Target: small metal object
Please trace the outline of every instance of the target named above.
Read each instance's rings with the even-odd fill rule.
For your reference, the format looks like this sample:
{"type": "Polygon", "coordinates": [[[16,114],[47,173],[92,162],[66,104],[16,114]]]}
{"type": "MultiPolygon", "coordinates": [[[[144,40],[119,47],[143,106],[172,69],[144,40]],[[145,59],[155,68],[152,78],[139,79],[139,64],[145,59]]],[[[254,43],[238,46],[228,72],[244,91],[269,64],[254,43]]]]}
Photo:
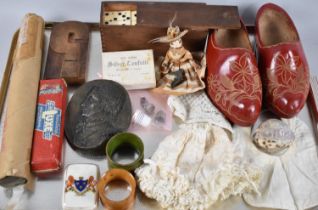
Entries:
{"type": "Polygon", "coordinates": [[[136,110],[136,111],[132,118],[132,122],[139,125],[143,127],[147,127],[151,124],[152,120],[149,116],[140,110],[136,110]]]}
{"type": "Polygon", "coordinates": [[[163,111],[161,110],[157,112],[154,118],[154,123],[157,124],[164,124],[166,120],[166,113],[163,111]]]}
{"type": "Polygon", "coordinates": [[[140,104],[143,109],[147,115],[151,115],[150,116],[154,114],[155,108],[155,106],[151,103],[148,101],[146,97],[141,97],[140,100],[140,104]]]}

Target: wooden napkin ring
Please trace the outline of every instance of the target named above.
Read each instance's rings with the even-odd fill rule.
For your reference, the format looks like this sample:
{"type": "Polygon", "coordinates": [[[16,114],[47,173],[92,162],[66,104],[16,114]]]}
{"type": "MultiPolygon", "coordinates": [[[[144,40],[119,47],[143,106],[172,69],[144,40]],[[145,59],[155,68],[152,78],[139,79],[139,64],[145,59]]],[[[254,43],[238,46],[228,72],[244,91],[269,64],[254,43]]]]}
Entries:
{"type": "Polygon", "coordinates": [[[101,178],[98,183],[98,189],[100,198],[104,207],[110,210],[126,210],[128,209],[134,204],[136,192],[136,183],[135,179],[132,174],[127,171],[123,169],[112,169],[108,171],[101,178]],[[122,200],[118,201],[111,200],[107,198],[105,191],[105,187],[111,182],[115,180],[121,180],[129,184],[131,191],[128,197],[122,200]]]}

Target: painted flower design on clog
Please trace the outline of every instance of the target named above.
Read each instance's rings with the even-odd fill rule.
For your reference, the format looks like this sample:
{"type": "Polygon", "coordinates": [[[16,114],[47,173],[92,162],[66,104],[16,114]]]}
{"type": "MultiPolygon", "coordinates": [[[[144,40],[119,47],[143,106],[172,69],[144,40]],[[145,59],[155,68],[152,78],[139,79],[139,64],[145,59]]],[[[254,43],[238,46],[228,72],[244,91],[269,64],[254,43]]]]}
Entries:
{"type": "Polygon", "coordinates": [[[266,76],[268,80],[267,86],[270,99],[274,104],[278,104],[273,107],[285,116],[283,117],[289,117],[293,116],[298,113],[303,106],[305,102],[305,98],[308,94],[309,88],[309,75],[307,67],[302,62],[300,58],[296,53],[292,51],[288,51],[288,53],[277,53],[273,58],[269,67],[266,72],[266,76]],[[294,102],[298,102],[290,105],[288,103],[294,102]]]}
{"type": "MultiPolygon", "coordinates": [[[[262,98],[262,92],[261,83],[257,68],[252,62],[252,58],[249,53],[245,53],[234,60],[230,61],[228,74],[211,74],[208,78],[208,86],[209,92],[213,93],[214,97],[213,98],[219,109],[231,118],[236,118],[237,121],[242,122],[241,124],[251,124],[252,121],[254,121],[254,116],[250,115],[249,111],[245,110],[241,111],[247,114],[247,118],[251,117],[250,119],[246,120],[240,115],[235,112],[241,108],[246,109],[248,103],[254,106],[256,103],[259,109],[260,109],[262,98]]],[[[255,113],[255,117],[257,117],[259,113],[255,113]]]]}
{"type": "Polygon", "coordinates": [[[273,58],[272,65],[268,70],[269,86],[268,84],[269,91],[273,93],[274,100],[282,96],[286,92],[296,93],[298,92],[302,93],[307,90],[307,87],[309,87],[308,78],[309,80],[308,74],[304,71],[304,67],[301,61],[298,56],[292,56],[289,54],[284,55],[280,54],[273,58]]]}
{"type": "Polygon", "coordinates": [[[231,71],[235,74],[232,77],[233,82],[237,87],[237,89],[239,89],[243,90],[246,94],[250,95],[250,96],[254,94],[255,90],[256,92],[260,84],[259,77],[257,73],[257,69],[250,61],[250,57],[246,52],[244,55],[240,57],[238,61],[232,61],[230,67],[231,71]]]}

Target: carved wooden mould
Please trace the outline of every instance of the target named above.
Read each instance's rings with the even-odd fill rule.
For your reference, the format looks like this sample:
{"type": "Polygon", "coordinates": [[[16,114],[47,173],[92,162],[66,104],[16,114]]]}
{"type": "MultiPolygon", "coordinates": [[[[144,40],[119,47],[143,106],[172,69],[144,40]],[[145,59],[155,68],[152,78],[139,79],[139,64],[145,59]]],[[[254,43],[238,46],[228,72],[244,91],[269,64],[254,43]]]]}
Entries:
{"type": "Polygon", "coordinates": [[[55,25],[52,30],[49,47],[46,66],[44,76],[45,79],[49,79],[64,78],[66,82],[70,85],[78,85],[84,83],[87,69],[87,60],[89,37],[89,28],[86,24],[76,21],[67,21],[62,23],[55,25]]]}

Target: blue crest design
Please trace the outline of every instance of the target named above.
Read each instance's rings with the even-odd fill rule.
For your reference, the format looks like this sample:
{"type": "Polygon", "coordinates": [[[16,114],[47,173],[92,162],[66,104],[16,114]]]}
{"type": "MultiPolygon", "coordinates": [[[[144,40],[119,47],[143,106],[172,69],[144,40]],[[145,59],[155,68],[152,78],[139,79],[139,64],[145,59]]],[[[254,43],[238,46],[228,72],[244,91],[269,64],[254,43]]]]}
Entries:
{"type": "Polygon", "coordinates": [[[97,182],[93,176],[91,176],[87,179],[84,180],[84,178],[80,176],[79,179],[75,179],[71,174],[65,182],[65,192],[69,192],[70,191],[74,192],[78,195],[80,196],[85,194],[85,193],[90,191],[92,192],[96,192],[96,189],[95,189],[97,182]]]}
{"type": "Polygon", "coordinates": [[[82,192],[87,188],[88,180],[83,180],[83,179],[81,176],[79,180],[75,180],[74,183],[75,187],[77,191],[82,192]]]}

